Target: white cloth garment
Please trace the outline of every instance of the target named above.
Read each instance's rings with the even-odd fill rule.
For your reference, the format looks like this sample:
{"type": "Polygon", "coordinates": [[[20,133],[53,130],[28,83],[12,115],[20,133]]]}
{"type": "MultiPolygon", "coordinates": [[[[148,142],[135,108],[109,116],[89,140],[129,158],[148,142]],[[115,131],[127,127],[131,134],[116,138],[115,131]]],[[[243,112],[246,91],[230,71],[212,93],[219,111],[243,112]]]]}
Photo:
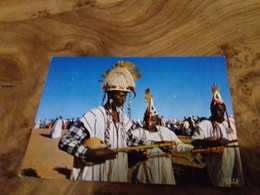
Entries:
{"type": "Polygon", "coordinates": [[[242,186],[244,182],[243,180],[242,167],[241,163],[240,154],[237,141],[237,135],[234,120],[233,118],[230,118],[231,129],[229,129],[227,120],[221,123],[216,123],[217,128],[214,131],[212,123],[210,120],[204,120],[197,125],[193,137],[192,135],[192,140],[209,138],[211,137],[224,138],[228,140],[233,142],[228,145],[224,150],[223,154],[210,154],[205,157],[206,162],[207,166],[207,170],[210,178],[214,186],[223,187],[242,186]]]}
{"type": "MultiPolygon", "coordinates": [[[[123,148],[127,147],[126,140],[126,131],[130,129],[132,123],[122,110],[120,110],[119,115],[119,122],[115,125],[111,115],[102,106],[90,111],[85,114],[80,120],[88,131],[90,135],[90,138],[99,138],[105,141],[105,132],[107,128],[111,130],[109,131],[110,137],[111,149],[119,148],[123,148]]],[[[81,162],[81,160],[77,158],[74,158],[74,163],[71,178],[73,180],[97,181],[112,182],[127,182],[128,162],[127,154],[123,152],[120,152],[115,159],[107,160],[103,163],[91,166],[87,166],[81,162]]]]}
{"type": "Polygon", "coordinates": [[[62,133],[62,123],[61,119],[57,119],[53,127],[52,126],[51,135],[50,133],[51,138],[60,138],[62,133]]]}
{"type": "Polygon", "coordinates": [[[41,120],[38,120],[35,124],[34,129],[39,129],[41,126],[41,120]]]}
{"type": "MultiPolygon", "coordinates": [[[[134,174],[136,178],[133,178],[139,183],[163,184],[175,185],[175,180],[172,168],[172,164],[171,157],[161,156],[160,158],[155,156],[162,154],[166,154],[159,148],[147,149],[147,153],[149,156],[153,156],[156,158],[150,158],[143,162],[138,164],[135,171],[136,173],[134,174]]],[[[153,141],[175,141],[178,145],[174,149],[178,152],[182,151],[191,150],[193,147],[185,147],[185,144],[182,143],[175,134],[175,133],[171,131],[167,128],[162,126],[156,126],[158,131],[159,132],[150,132],[141,128],[135,130],[131,133],[135,136],[141,137],[153,141]]]]}

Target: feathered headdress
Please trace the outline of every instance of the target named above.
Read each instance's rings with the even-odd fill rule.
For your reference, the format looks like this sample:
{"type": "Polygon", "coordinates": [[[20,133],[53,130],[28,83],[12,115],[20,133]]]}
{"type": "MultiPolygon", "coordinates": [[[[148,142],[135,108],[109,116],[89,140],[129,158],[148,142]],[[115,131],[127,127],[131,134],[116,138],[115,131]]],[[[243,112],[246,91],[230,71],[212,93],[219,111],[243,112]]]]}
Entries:
{"type": "MultiPolygon", "coordinates": [[[[213,84],[212,90],[213,98],[211,104],[213,106],[215,106],[217,104],[223,104],[225,105],[223,100],[222,100],[221,96],[219,92],[218,86],[215,84],[213,84]]],[[[231,131],[233,131],[231,127],[229,118],[228,113],[226,108],[226,114],[228,125],[231,131]]]]}
{"type": "Polygon", "coordinates": [[[145,99],[147,100],[147,105],[148,103],[147,108],[145,114],[149,114],[149,116],[159,115],[158,114],[156,110],[154,105],[152,96],[149,88],[145,90],[146,95],[145,99]]]}
{"type": "Polygon", "coordinates": [[[217,103],[221,104],[225,102],[223,101],[219,92],[218,86],[214,84],[213,83],[212,92],[213,96],[213,100],[212,100],[215,106],[216,102],[217,103]]]}
{"type": "Polygon", "coordinates": [[[136,68],[134,64],[126,61],[119,61],[117,64],[113,65],[113,69],[111,71],[110,69],[105,72],[105,74],[100,75],[105,79],[102,85],[102,89],[106,92],[111,91],[123,91],[128,92],[132,91],[134,94],[134,96],[136,96],[135,87],[135,81],[142,78],[138,68],[136,68]]]}

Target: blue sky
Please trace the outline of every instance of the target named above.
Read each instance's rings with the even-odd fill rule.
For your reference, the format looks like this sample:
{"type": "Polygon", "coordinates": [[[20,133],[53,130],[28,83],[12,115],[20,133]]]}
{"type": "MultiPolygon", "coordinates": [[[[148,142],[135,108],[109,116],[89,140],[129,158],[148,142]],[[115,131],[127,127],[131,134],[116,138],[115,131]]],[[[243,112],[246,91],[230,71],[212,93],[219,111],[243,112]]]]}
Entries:
{"type": "MultiPolygon", "coordinates": [[[[98,81],[104,79],[100,76],[108,69],[111,69],[113,64],[115,64],[119,61],[125,60],[133,63],[138,67],[143,78],[136,81],[136,88],[137,96],[134,100],[132,94],[132,119],[142,119],[147,105],[145,98],[145,89],[149,87],[153,98],[155,107],[160,115],[167,119],[172,119],[183,120],[184,116],[199,116],[210,117],[210,103],[212,99],[211,88],[215,82],[219,87],[221,95],[227,107],[229,115],[233,115],[226,66],[224,57],[169,57],[159,58],[155,57],[149,58],[131,58],[95,57],[54,57],[51,62],[47,78],[41,100],[37,115],[35,120],[42,119],[40,120],[56,118],[61,115],[64,119],[81,117],[86,112],[101,105],[103,95],[101,87],[102,83],[98,81]]],[[[128,100],[124,106],[127,110],[128,100]]]]}

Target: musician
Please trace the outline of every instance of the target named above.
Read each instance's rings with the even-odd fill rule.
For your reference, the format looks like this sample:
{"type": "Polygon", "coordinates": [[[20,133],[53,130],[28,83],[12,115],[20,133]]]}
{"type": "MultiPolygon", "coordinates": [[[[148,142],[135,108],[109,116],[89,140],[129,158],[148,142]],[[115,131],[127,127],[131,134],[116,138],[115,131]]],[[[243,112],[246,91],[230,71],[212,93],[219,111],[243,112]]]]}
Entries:
{"type": "Polygon", "coordinates": [[[228,117],[227,110],[223,100],[222,99],[217,86],[214,85],[212,89],[213,97],[210,107],[211,111],[211,116],[208,120],[204,120],[199,123],[196,127],[194,134],[192,137],[192,143],[196,146],[207,143],[210,144],[216,144],[220,145],[225,146],[223,154],[219,154],[209,153],[205,158],[206,161],[208,174],[213,185],[217,187],[228,187],[239,186],[243,185],[243,180],[242,169],[239,150],[237,140],[237,135],[235,126],[234,119],[228,117]],[[226,112],[227,118],[224,117],[226,112]],[[226,142],[222,140],[229,140],[226,142]],[[228,141],[229,143],[227,146],[228,141]]]}
{"type": "Polygon", "coordinates": [[[147,152],[148,157],[145,161],[138,163],[134,169],[133,174],[133,182],[142,183],[160,184],[164,184],[175,185],[175,180],[172,167],[171,153],[173,149],[175,152],[188,151],[194,148],[190,145],[183,144],[174,133],[166,127],[160,125],[159,120],[158,114],[154,106],[152,97],[149,88],[146,91],[146,99],[148,102],[148,106],[144,115],[144,121],[145,123],[144,128],[140,128],[133,131],[133,135],[146,140],[150,140],[156,142],[174,142],[173,147],[169,148],[169,150],[166,148],[158,148],[148,149],[147,152]]]}
{"type": "Polygon", "coordinates": [[[142,78],[139,72],[135,65],[129,62],[119,62],[118,64],[114,65],[112,70],[107,72],[103,76],[105,79],[102,85],[102,89],[105,91],[103,102],[107,94],[107,100],[106,104],[90,111],[85,114],[80,118],[77,126],[73,126],[61,139],[59,145],[60,149],[74,156],[74,160],[73,169],[71,177],[72,180],[102,181],[111,182],[127,182],[127,172],[128,162],[126,153],[121,152],[116,155],[111,149],[127,147],[127,143],[131,141],[135,145],[151,143],[132,136],[131,132],[129,130],[133,124],[125,114],[123,108],[128,93],[132,91],[134,92],[135,80],[142,78]],[[87,138],[99,138],[103,140],[109,149],[92,150],[82,144],[87,138]],[[92,159],[96,163],[92,166],[88,166],[82,161],[88,161],[92,159]],[[131,74],[132,71],[136,74],[131,74]]]}

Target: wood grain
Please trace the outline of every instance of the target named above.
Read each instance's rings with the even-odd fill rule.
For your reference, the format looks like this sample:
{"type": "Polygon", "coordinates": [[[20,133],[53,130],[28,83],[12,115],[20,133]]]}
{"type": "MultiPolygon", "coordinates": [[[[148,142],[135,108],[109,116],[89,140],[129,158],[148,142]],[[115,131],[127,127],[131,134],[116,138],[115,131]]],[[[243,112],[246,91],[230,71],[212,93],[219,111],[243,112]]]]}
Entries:
{"type": "MultiPolygon", "coordinates": [[[[51,2],[55,11],[45,14],[38,14],[35,18],[28,15],[24,18],[24,9],[17,11],[15,18],[2,14],[11,13],[8,9],[18,10],[20,5],[6,4],[1,11],[0,20],[0,86],[13,86],[0,88],[0,121],[1,126],[0,137],[0,166],[0,188],[3,194],[44,194],[48,193],[67,194],[85,193],[89,194],[134,193],[144,193],[148,194],[160,192],[169,194],[173,191],[183,193],[202,193],[206,192],[215,193],[254,193],[259,192],[260,158],[259,130],[260,102],[259,92],[260,83],[260,1],[183,1],[149,0],[145,1],[133,0],[115,2],[107,0],[103,2],[99,1],[91,1],[91,5],[86,3],[87,1],[76,2],[70,1],[66,8],[62,7],[61,2],[51,2]],[[185,188],[165,186],[134,186],[102,183],[59,181],[21,178],[17,177],[27,146],[47,74],[50,61],[53,56],[199,56],[225,56],[226,58],[233,105],[237,126],[246,186],[238,190],[185,188]]],[[[44,12],[44,6],[39,2],[32,5],[31,9],[44,12]]]]}
{"type": "Polygon", "coordinates": [[[123,1],[121,0],[108,0],[110,1],[102,0],[63,0],[61,3],[61,0],[25,0],[24,1],[18,0],[1,0],[0,3],[1,10],[0,13],[0,21],[5,22],[11,22],[18,21],[35,18],[43,17],[48,16],[53,14],[57,14],[67,12],[73,10],[80,9],[85,7],[89,7],[106,4],[106,5],[111,3],[123,1]]]}

